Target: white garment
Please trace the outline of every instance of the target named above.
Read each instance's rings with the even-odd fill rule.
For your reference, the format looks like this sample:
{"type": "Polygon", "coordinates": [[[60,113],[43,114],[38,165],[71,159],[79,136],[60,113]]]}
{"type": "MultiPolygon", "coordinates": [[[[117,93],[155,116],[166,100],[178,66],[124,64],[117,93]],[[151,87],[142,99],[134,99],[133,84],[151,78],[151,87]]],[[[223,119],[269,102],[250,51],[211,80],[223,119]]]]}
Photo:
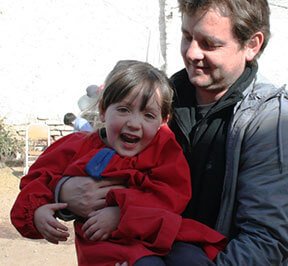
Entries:
{"type": "Polygon", "coordinates": [[[90,132],[93,131],[93,128],[89,122],[85,119],[81,117],[78,117],[73,121],[74,131],[86,131],[90,132]]]}

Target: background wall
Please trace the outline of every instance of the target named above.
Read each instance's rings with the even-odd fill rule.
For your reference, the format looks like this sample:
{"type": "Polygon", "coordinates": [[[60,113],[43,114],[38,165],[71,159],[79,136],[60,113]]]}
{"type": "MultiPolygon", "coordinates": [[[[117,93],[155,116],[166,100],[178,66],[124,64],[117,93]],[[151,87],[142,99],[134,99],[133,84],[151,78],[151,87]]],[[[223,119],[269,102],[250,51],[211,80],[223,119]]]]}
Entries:
{"type": "MultiPolygon", "coordinates": [[[[67,112],[79,112],[77,101],[88,85],[103,83],[106,75],[119,59],[132,59],[146,60],[158,67],[164,67],[169,76],[179,69],[183,67],[180,51],[180,17],[178,12],[176,0],[43,0],[0,0],[0,117],[6,117],[9,123],[24,124],[33,120],[37,117],[46,118],[62,121],[63,115],[67,112]]],[[[287,61],[288,57],[285,51],[288,39],[288,0],[270,0],[272,37],[269,45],[260,59],[260,69],[269,78],[277,84],[287,83],[288,65],[287,61]]]]}
{"type": "Polygon", "coordinates": [[[80,96],[84,94],[87,86],[91,84],[102,84],[108,72],[109,72],[118,60],[132,58],[142,60],[146,60],[159,65],[157,50],[159,46],[159,2],[154,0],[127,0],[121,1],[111,0],[0,0],[0,87],[0,115],[15,123],[32,120],[34,116],[62,118],[65,113],[71,111],[78,112],[77,101],[80,96]]]}
{"type": "MultiPolygon", "coordinates": [[[[259,66],[261,73],[262,73],[273,82],[280,86],[284,83],[288,83],[288,53],[285,51],[288,43],[288,32],[287,28],[288,22],[288,0],[268,0],[270,6],[271,12],[270,22],[271,26],[271,38],[264,52],[259,59],[259,66]]],[[[180,27],[180,18],[177,6],[177,0],[166,0],[166,5],[170,6],[166,10],[166,17],[168,21],[166,21],[167,39],[167,73],[172,74],[180,68],[183,67],[182,60],[180,56],[180,42],[181,38],[180,27]]]]}

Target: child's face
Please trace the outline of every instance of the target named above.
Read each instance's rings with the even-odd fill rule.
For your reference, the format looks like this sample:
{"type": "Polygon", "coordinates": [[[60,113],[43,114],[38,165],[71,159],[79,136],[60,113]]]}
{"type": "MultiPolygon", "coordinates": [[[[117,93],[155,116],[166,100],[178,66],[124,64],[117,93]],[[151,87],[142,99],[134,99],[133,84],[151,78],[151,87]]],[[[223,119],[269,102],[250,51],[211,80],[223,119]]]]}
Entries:
{"type": "Polygon", "coordinates": [[[147,147],[154,137],[162,123],[167,122],[162,120],[161,112],[160,97],[159,90],[157,90],[153,97],[150,98],[144,110],[140,110],[142,99],[142,95],[136,88],[130,95],[120,102],[108,106],[107,110],[100,114],[102,122],[105,122],[105,126],[107,135],[107,140],[110,147],[114,148],[119,155],[131,157],[137,154],[147,147]]]}

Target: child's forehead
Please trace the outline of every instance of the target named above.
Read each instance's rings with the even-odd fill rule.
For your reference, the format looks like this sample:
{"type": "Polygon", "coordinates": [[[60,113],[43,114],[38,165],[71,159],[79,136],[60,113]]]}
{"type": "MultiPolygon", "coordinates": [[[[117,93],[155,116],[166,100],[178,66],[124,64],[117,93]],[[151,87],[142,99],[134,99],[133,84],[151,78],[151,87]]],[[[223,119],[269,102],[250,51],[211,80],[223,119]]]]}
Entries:
{"type": "Polygon", "coordinates": [[[159,99],[161,98],[161,94],[159,86],[157,86],[154,84],[149,86],[148,84],[141,84],[134,87],[125,98],[128,99],[143,98],[143,99],[148,97],[149,98],[154,98],[159,99]]]}
{"type": "Polygon", "coordinates": [[[129,91],[131,92],[119,102],[123,103],[133,106],[139,104],[143,107],[140,108],[147,108],[153,106],[155,103],[158,107],[161,106],[161,97],[160,90],[157,88],[152,90],[147,93],[148,90],[147,90],[139,88],[129,91]]]}
{"type": "Polygon", "coordinates": [[[158,82],[154,81],[144,82],[144,81],[135,86],[131,89],[131,94],[132,92],[136,93],[147,94],[153,94],[158,92],[156,91],[160,91],[160,86],[158,82]]]}

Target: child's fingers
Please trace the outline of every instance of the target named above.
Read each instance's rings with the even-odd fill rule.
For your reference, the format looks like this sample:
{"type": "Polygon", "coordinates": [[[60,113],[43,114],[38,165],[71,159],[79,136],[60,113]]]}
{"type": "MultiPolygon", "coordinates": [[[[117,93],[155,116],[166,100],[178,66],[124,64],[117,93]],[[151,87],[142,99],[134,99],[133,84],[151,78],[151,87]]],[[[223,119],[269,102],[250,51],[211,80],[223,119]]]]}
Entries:
{"type": "Polygon", "coordinates": [[[48,241],[54,244],[58,244],[59,241],[67,241],[67,239],[69,235],[67,232],[58,231],[58,230],[48,225],[47,224],[46,230],[42,232],[43,237],[48,241]]]}
{"type": "Polygon", "coordinates": [[[89,220],[83,225],[82,230],[84,231],[84,235],[87,239],[95,241],[100,240],[103,234],[97,224],[98,223],[94,223],[90,220],[89,222],[89,220]],[[84,226],[85,224],[85,228],[84,226]]]}
{"type": "Polygon", "coordinates": [[[84,224],[83,223],[82,230],[85,231],[92,225],[97,223],[97,220],[95,216],[90,217],[84,224]]]}
{"type": "Polygon", "coordinates": [[[49,230],[51,234],[54,233],[54,235],[61,236],[59,235],[69,237],[68,227],[65,226],[55,219],[48,221],[48,225],[50,226],[50,230],[49,230]]]}
{"type": "Polygon", "coordinates": [[[106,233],[105,234],[104,233],[100,239],[102,241],[108,240],[110,238],[110,234],[106,233]]]}
{"type": "Polygon", "coordinates": [[[85,231],[82,227],[82,229],[84,232],[84,234],[86,238],[90,238],[98,229],[99,231],[99,229],[96,224],[92,224],[92,225],[86,228],[85,227],[85,231]]]}
{"type": "Polygon", "coordinates": [[[67,239],[69,236],[70,235],[66,232],[59,231],[54,228],[50,227],[50,229],[46,231],[44,235],[43,235],[46,240],[54,244],[58,244],[59,241],[67,241],[67,239]]]}
{"type": "Polygon", "coordinates": [[[55,219],[47,221],[47,227],[43,235],[46,240],[54,244],[58,244],[59,241],[67,241],[67,239],[69,236],[68,228],[64,225],[59,222],[54,218],[55,219]]]}
{"type": "Polygon", "coordinates": [[[107,238],[106,235],[100,230],[96,230],[98,231],[92,232],[92,234],[88,236],[87,234],[87,237],[85,232],[85,237],[91,241],[106,240],[110,237],[108,236],[107,238]]]}
{"type": "Polygon", "coordinates": [[[53,227],[58,229],[59,230],[64,231],[68,231],[68,227],[61,223],[56,219],[53,220],[48,222],[52,224],[50,225],[53,226],[53,227]]]}

